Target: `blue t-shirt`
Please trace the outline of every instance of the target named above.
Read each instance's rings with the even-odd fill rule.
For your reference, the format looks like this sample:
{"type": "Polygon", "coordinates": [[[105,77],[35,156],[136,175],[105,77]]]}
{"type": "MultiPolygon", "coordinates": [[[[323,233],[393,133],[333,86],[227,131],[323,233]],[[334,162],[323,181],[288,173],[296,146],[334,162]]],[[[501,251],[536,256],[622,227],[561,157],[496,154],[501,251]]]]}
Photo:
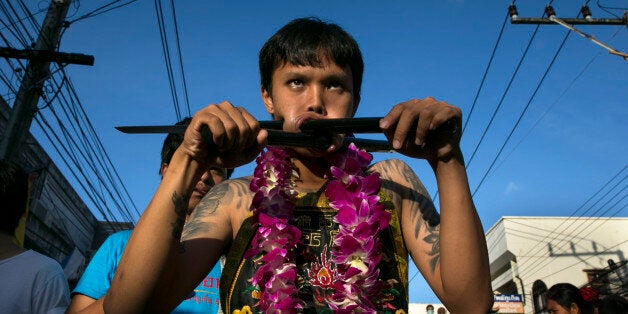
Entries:
{"type": "MultiPolygon", "coordinates": [[[[95,254],[83,274],[72,294],[79,293],[97,300],[104,296],[110,287],[112,281],[120,259],[131,234],[132,230],[126,230],[115,233],[108,237],[95,254]]],[[[221,273],[220,264],[216,265],[201,283],[195,288],[193,293],[176,308],[172,313],[217,313],[219,308],[219,286],[221,273]]]]}

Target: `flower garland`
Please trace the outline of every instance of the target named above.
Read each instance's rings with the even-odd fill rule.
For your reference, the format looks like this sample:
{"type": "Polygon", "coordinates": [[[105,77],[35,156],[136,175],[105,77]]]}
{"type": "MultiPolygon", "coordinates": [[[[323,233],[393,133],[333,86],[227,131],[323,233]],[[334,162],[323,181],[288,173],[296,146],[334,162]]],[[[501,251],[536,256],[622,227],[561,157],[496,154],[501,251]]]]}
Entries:
{"type": "Polygon", "coordinates": [[[259,287],[261,294],[260,300],[256,305],[265,313],[292,312],[296,309],[301,307],[301,301],[297,296],[297,289],[295,283],[297,275],[294,253],[294,248],[300,243],[301,231],[289,223],[293,216],[294,205],[292,200],[296,194],[292,177],[297,175],[292,164],[288,161],[288,155],[281,149],[269,147],[256,160],[257,164],[250,187],[254,195],[251,207],[254,215],[258,217],[258,228],[252,240],[252,247],[245,253],[245,258],[256,257],[255,263],[259,266],[251,280],[253,285],[259,287]]]}
{"type": "MultiPolygon", "coordinates": [[[[375,173],[366,175],[366,170],[373,156],[351,144],[344,154],[338,154],[332,159],[331,177],[324,194],[330,199],[330,206],[338,211],[333,221],[339,224],[339,233],[335,236],[331,255],[338,274],[337,280],[333,284],[334,291],[329,305],[336,312],[342,313],[359,312],[376,312],[375,304],[369,299],[379,294],[383,285],[379,277],[379,264],[382,254],[382,246],[377,235],[390,224],[390,214],[386,212],[377,195],[381,185],[379,175],[375,173]]],[[[300,243],[301,231],[289,223],[293,218],[295,187],[293,178],[298,176],[293,165],[289,162],[287,153],[278,148],[268,147],[256,160],[257,164],[251,184],[251,190],[255,193],[251,207],[258,220],[259,225],[245,258],[255,257],[255,263],[259,266],[250,282],[259,288],[261,293],[260,301],[256,305],[264,312],[292,312],[302,307],[303,301],[298,298],[296,285],[297,271],[295,263],[294,249],[300,243]]]]}
{"type": "Polygon", "coordinates": [[[336,265],[339,277],[334,286],[334,292],[330,306],[338,313],[350,313],[358,310],[362,313],[376,312],[375,304],[371,300],[378,295],[382,287],[382,283],[379,279],[379,270],[378,266],[382,256],[382,246],[378,236],[380,231],[388,227],[391,217],[390,213],[386,212],[384,205],[380,204],[378,194],[381,184],[379,174],[375,173],[366,175],[366,170],[372,160],[372,155],[363,150],[358,150],[354,144],[350,144],[346,154],[336,156],[331,169],[332,178],[328,184],[325,193],[330,201],[330,206],[338,211],[333,221],[339,224],[339,231],[334,240],[333,249],[331,253],[333,261],[336,265]]]}

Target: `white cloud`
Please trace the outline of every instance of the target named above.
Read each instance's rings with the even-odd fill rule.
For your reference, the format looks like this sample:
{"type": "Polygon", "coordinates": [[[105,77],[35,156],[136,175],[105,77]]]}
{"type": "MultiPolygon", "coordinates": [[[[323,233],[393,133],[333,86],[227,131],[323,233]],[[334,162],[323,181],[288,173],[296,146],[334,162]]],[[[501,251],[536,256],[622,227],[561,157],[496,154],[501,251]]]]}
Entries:
{"type": "Polygon", "coordinates": [[[513,192],[516,191],[520,190],[520,187],[514,182],[509,182],[505,189],[504,194],[507,195],[508,195],[513,192]]]}

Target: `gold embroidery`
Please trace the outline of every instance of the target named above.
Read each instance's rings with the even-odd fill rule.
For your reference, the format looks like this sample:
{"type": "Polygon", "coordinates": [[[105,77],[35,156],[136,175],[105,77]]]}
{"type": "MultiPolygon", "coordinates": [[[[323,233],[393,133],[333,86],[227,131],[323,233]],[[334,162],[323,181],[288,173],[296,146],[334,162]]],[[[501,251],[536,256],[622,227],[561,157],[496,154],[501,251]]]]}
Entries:
{"type": "Polygon", "coordinates": [[[235,310],[234,309],[233,314],[252,314],[251,308],[247,305],[240,310],[235,310]]]}

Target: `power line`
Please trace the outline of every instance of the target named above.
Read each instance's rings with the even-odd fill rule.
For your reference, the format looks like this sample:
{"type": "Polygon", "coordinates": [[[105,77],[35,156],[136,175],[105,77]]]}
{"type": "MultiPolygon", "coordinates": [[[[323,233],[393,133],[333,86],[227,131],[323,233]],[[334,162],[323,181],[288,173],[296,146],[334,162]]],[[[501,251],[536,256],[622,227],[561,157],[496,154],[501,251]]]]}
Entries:
{"type": "MultiPolygon", "coordinates": [[[[81,188],[86,192],[90,191],[80,179],[80,177],[86,177],[83,173],[81,168],[77,163],[71,164],[66,160],[60,149],[53,140],[53,134],[55,138],[57,138],[57,142],[61,142],[52,132],[52,127],[47,123],[42,122],[45,120],[40,116],[35,117],[36,122],[53,147],[70,172],[77,181],[81,188]],[[75,168],[81,172],[81,176],[75,173],[75,168]],[[43,127],[46,126],[47,128],[43,127]]],[[[112,226],[112,221],[108,218],[113,216],[112,214],[108,215],[105,212],[105,210],[95,198],[94,199],[93,193],[86,193],[86,195],[90,200],[97,210],[103,217],[104,220],[112,226]]],[[[89,185],[89,182],[86,183],[89,185]]]]}
{"type": "Polygon", "coordinates": [[[122,7],[126,6],[139,0],[131,0],[125,3],[106,9],[104,9],[115,4],[122,1],[123,0],[116,0],[104,5],[77,18],[70,21],[67,21],[68,24],[71,24],[75,22],[89,18],[91,18],[122,7]]]}
{"type": "Polygon", "coordinates": [[[488,174],[491,170],[507,144],[511,138],[528,109],[531,104],[549,72],[556,60],[571,32],[567,32],[562,41],[554,56],[549,64],[537,85],[534,91],[530,97],[526,105],[520,114],[516,122],[512,128],[506,139],[500,148],[497,154],[491,163],[489,167],[485,172],[482,178],[476,187],[476,188],[472,194],[474,196],[486,179],[488,174]]]}
{"type": "MultiPolygon", "coordinates": [[[[572,267],[581,263],[585,262],[590,259],[597,256],[590,256],[588,257],[583,259],[576,262],[557,271],[547,275],[544,277],[538,279],[545,279],[556,274],[572,267]]],[[[603,251],[599,252],[601,254],[605,253],[627,242],[628,242],[628,240],[624,240],[624,241],[610,247],[603,251]]]]}
{"type": "Polygon", "coordinates": [[[476,145],[472,154],[467,163],[467,167],[469,167],[475,156],[479,148],[487,134],[498,112],[501,107],[506,96],[510,89],[515,78],[518,73],[521,66],[538,31],[539,27],[538,24],[529,40],[523,53],[519,60],[519,61],[503,93],[486,126],[483,131],[479,141],[476,145]]]}
{"type": "MultiPolygon", "coordinates": [[[[120,191],[122,186],[138,217],[139,213],[118,175],[84,111],[82,108],[76,109],[80,103],[71,83],[67,84],[67,75],[63,70],[63,66],[59,65],[57,70],[44,78],[40,82],[52,78],[57,87],[51,97],[43,96],[47,102],[42,109],[50,105],[60,96],[59,103],[68,118],[71,128],[64,127],[62,120],[59,116],[55,117],[61,128],[61,135],[56,137],[61,144],[65,140],[65,145],[78,148],[69,150],[68,155],[79,170],[85,166],[81,160],[85,162],[95,175],[98,181],[102,183],[99,187],[104,190],[95,190],[86,193],[106,193],[110,195],[111,199],[117,206],[120,214],[124,216],[129,221],[134,221],[133,215],[128,211],[130,207],[120,191]],[[53,75],[58,71],[63,72],[64,76],[60,85],[53,75]],[[65,85],[70,96],[66,97],[62,90],[65,85]],[[70,134],[71,129],[75,135],[70,134]],[[90,128],[84,128],[86,124],[90,128]],[[78,141],[73,144],[74,140],[78,141]],[[113,171],[108,168],[112,167],[113,171]]],[[[12,30],[15,38],[22,40],[27,37],[20,34],[30,32],[24,23],[13,23],[15,31],[12,30]],[[22,26],[22,30],[18,30],[18,26],[22,26]]],[[[21,20],[29,19],[36,30],[37,24],[26,6],[20,1],[21,7],[28,17],[21,20]]],[[[87,181],[94,180],[89,176],[90,172],[80,171],[87,181]]],[[[10,9],[2,6],[3,12],[11,18],[10,9]]],[[[100,206],[99,200],[91,199],[95,206],[100,206]]],[[[12,84],[3,79],[11,91],[13,89],[12,84]]],[[[10,46],[9,40],[3,36],[3,40],[10,46]]],[[[109,216],[114,217],[114,215],[107,215],[103,213],[103,218],[109,216]]],[[[47,134],[48,138],[52,141],[52,136],[47,134]]],[[[50,131],[57,132],[53,129],[50,125],[50,131]]],[[[17,15],[14,6],[12,11],[17,15]]],[[[71,163],[67,163],[68,167],[72,167],[71,163]]],[[[24,68],[24,64],[19,64],[24,68]]],[[[31,34],[27,35],[32,38],[31,34]]],[[[46,130],[40,125],[45,132],[46,130]]],[[[103,198],[102,202],[106,203],[103,198]]],[[[11,19],[7,19],[10,23],[11,19]]]]}
{"type": "Polygon", "coordinates": [[[620,18],[621,17],[617,15],[610,11],[609,10],[609,9],[624,10],[628,10],[628,8],[627,8],[609,7],[601,5],[600,0],[597,0],[597,4],[598,8],[599,8],[604,11],[618,18],[620,18]]]}
{"type": "Polygon", "coordinates": [[[175,83],[168,44],[167,35],[164,18],[162,5],[161,4],[161,0],[155,0],[155,6],[158,23],[162,45],[162,49],[164,56],[164,60],[165,64],[170,87],[172,97],[176,115],[177,121],[181,121],[181,112],[175,83]]]}
{"type": "Polygon", "coordinates": [[[175,35],[177,47],[178,55],[178,59],[180,67],[181,74],[184,91],[185,100],[187,107],[187,116],[191,116],[191,112],[186,81],[180,44],[178,26],[174,2],[174,0],[171,0],[172,13],[173,17],[173,22],[175,30],[175,35]]]}
{"type": "Polygon", "coordinates": [[[22,21],[23,20],[31,18],[34,18],[34,16],[47,11],[46,9],[40,9],[40,10],[32,14],[19,19],[15,22],[8,25],[7,25],[3,23],[5,26],[2,28],[0,28],[0,31],[7,29],[12,26],[14,26],[14,23],[17,23],[22,21]]]}
{"type": "MultiPolygon", "coordinates": [[[[510,156],[522,143],[532,132],[539,124],[542,120],[558,103],[562,98],[575,84],[591,65],[601,54],[601,52],[599,52],[593,56],[570,82],[568,85],[550,105],[540,116],[535,122],[532,126],[513,148],[508,154],[495,169],[493,173],[499,169],[510,156]]],[[[612,39],[619,33],[619,28],[611,38],[612,39]]]]}
{"type": "MultiPolygon", "coordinates": [[[[66,97],[63,93],[59,102],[69,124],[75,135],[72,136],[52,106],[49,110],[54,116],[58,124],[67,143],[77,148],[68,151],[72,154],[79,152],[97,178],[101,183],[100,188],[105,187],[111,199],[117,205],[118,211],[124,215],[128,221],[135,221],[129,211],[129,207],[120,193],[120,189],[118,185],[111,175],[109,168],[116,168],[102,156],[106,154],[86,115],[71,83],[66,77],[68,83],[66,88],[70,97],[66,97]],[[109,180],[104,179],[101,173],[104,173],[109,180]],[[82,150],[78,145],[75,139],[81,143],[82,150]],[[117,198],[111,194],[117,194],[117,198]],[[89,132],[86,135],[85,131],[89,132]]],[[[139,213],[136,207],[137,216],[139,217],[139,213]]],[[[78,161],[78,156],[74,158],[78,161]]]]}
{"type": "MultiPolygon", "coordinates": [[[[78,109],[80,109],[81,115],[83,117],[83,121],[88,125],[92,138],[92,140],[96,142],[97,148],[101,153],[104,158],[100,160],[105,164],[109,166],[104,168],[110,179],[110,181],[114,182],[117,181],[122,186],[122,190],[127,197],[139,218],[140,214],[135,204],[128,191],[123,183],[121,178],[108,153],[104,148],[102,142],[96,133],[94,128],[85,111],[84,108],[78,98],[78,95],[75,89],[73,84],[69,81],[68,87],[71,91],[78,104],[78,109]]],[[[119,189],[116,189],[116,193],[118,194],[121,199],[125,199],[120,195],[119,189]]]]}
{"type": "MultiPolygon", "coordinates": [[[[588,208],[578,215],[577,213],[596,197],[624,173],[624,172],[628,167],[624,166],[621,170],[610,179],[599,189],[591,196],[568,217],[571,218],[576,217],[577,214],[580,219],[595,206],[610,194],[617,187],[628,178],[628,176],[624,174],[623,178],[616,183],[605,193],[600,196],[598,200],[592,203],[588,208]]],[[[561,222],[558,226],[554,228],[554,234],[559,235],[573,226],[577,222],[566,219],[561,222]],[[567,225],[563,227],[566,223],[567,225]]],[[[533,255],[540,253],[543,246],[537,245],[530,248],[524,255],[532,254],[533,255]]],[[[538,242],[540,244],[546,242],[551,242],[557,239],[556,237],[552,237],[552,233],[551,233],[538,242]]],[[[520,273],[528,270],[536,264],[529,264],[531,265],[520,268],[520,273]]],[[[615,198],[613,197],[605,203],[607,204],[615,198]]],[[[625,187],[620,192],[624,191],[625,187]]],[[[602,205],[602,207],[606,205],[602,205]]]]}
{"type": "MultiPolygon", "coordinates": [[[[483,74],[478,88],[475,95],[468,115],[465,122],[462,131],[463,135],[470,120],[475,108],[477,101],[482,90],[490,68],[493,62],[498,47],[501,41],[502,36],[510,14],[506,14],[498,35],[498,36],[492,51],[487,65],[483,74]]],[[[431,194],[434,195],[434,202],[436,202],[439,196],[438,193],[438,188],[431,194]]],[[[468,168],[468,162],[467,165],[468,168]]]]}

